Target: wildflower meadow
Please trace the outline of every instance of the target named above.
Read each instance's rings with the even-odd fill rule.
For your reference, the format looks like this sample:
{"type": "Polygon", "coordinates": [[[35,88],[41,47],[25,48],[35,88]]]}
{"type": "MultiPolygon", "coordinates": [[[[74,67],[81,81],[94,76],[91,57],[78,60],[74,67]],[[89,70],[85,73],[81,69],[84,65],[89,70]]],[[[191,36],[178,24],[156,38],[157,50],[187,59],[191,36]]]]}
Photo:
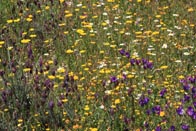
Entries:
{"type": "Polygon", "coordinates": [[[0,130],[4,131],[196,131],[196,11],[196,0],[0,0],[0,130]]]}

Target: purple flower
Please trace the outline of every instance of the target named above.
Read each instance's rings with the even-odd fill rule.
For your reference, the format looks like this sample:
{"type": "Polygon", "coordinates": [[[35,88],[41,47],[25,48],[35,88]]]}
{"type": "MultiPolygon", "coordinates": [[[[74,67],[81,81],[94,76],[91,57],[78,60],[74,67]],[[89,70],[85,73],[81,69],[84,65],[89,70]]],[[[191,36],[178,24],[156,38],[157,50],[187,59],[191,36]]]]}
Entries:
{"type": "Polygon", "coordinates": [[[190,96],[185,94],[184,95],[184,102],[185,102],[190,100],[190,96]]]}
{"type": "Polygon", "coordinates": [[[153,63],[152,62],[148,62],[147,64],[147,68],[152,69],[153,67],[153,63]]]}
{"type": "Polygon", "coordinates": [[[189,129],[189,125],[185,124],[182,124],[181,127],[182,129],[188,131],[189,129]]]}
{"type": "Polygon", "coordinates": [[[162,98],[167,91],[164,87],[160,92],[160,95],[162,98]]]}
{"type": "Polygon", "coordinates": [[[193,103],[193,104],[196,109],[196,101],[194,102],[193,103]]]}
{"type": "Polygon", "coordinates": [[[122,49],[119,51],[121,55],[125,55],[125,51],[126,50],[122,49]]]}
{"type": "Polygon", "coordinates": [[[127,52],[125,54],[127,58],[130,58],[130,54],[131,53],[127,52]]]}
{"type": "Polygon", "coordinates": [[[139,104],[142,106],[146,105],[147,103],[148,105],[149,99],[149,98],[142,96],[141,96],[139,100],[139,104]]]}
{"type": "Polygon", "coordinates": [[[151,114],[151,110],[148,109],[146,112],[147,115],[150,115],[151,114]]]}
{"type": "Polygon", "coordinates": [[[49,108],[52,110],[54,107],[54,103],[55,102],[51,101],[49,103],[49,108]]]}
{"type": "Polygon", "coordinates": [[[195,83],[196,81],[196,79],[194,77],[190,77],[188,78],[191,83],[195,83]]]}
{"type": "Polygon", "coordinates": [[[191,116],[195,113],[194,112],[193,106],[192,108],[191,106],[187,108],[186,113],[190,116],[191,116]]]}
{"type": "Polygon", "coordinates": [[[172,125],[169,130],[170,131],[175,131],[175,126],[172,125]]]}
{"type": "Polygon", "coordinates": [[[110,79],[111,82],[114,83],[118,81],[118,79],[114,76],[113,75],[110,79]]]}
{"type": "Polygon", "coordinates": [[[148,122],[145,121],[144,124],[144,125],[147,129],[149,126],[148,122]]]}
{"type": "Polygon", "coordinates": [[[134,65],[136,61],[135,59],[131,59],[130,61],[131,65],[134,65]]]}
{"type": "Polygon", "coordinates": [[[149,61],[143,58],[142,59],[142,64],[144,65],[149,61]]]}
{"type": "Polygon", "coordinates": [[[186,92],[187,91],[190,89],[190,85],[189,84],[185,84],[184,86],[183,84],[183,88],[186,92]]]}
{"type": "Polygon", "coordinates": [[[159,126],[157,126],[155,130],[156,131],[161,131],[161,127],[159,126]]]}
{"type": "Polygon", "coordinates": [[[196,120],[196,112],[194,112],[193,116],[192,114],[192,119],[196,120]]]}
{"type": "Polygon", "coordinates": [[[183,110],[182,106],[181,106],[177,108],[176,111],[178,114],[179,115],[183,115],[184,114],[184,110],[183,110]]]}
{"type": "Polygon", "coordinates": [[[196,94],[196,87],[192,87],[192,93],[195,94],[196,94]]]}
{"type": "Polygon", "coordinates": [[[152,108],[152,112],[158,114],[160,113],[161,109],[160,105],[157,105],[152,108]]]}
{"type": "Polygon", "coordinates": [[[136,63],[138,66],[141,62],[141,60],[137,59],[136,58],[136,63]]]}

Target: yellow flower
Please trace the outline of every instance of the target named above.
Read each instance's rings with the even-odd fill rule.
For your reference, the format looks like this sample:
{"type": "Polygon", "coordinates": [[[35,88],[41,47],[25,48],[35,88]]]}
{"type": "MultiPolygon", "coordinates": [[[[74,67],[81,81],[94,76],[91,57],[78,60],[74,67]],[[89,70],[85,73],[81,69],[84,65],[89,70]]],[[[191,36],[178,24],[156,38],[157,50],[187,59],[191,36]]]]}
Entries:
{"type": "Polygon", "coordinates": [[[35,38],[36,36],[37,35],[33,34],[29,36],[32,38],[35,38]]]}
{"type": "Polygon", "coordinates": [[[46,6],[45,9],[46,10],[50,9],[50,7],[48,6],[46,6]]]}
{"type": "Polygon", "coordinates": [[[70,49],[69,49],[65,51],[67,52],[65,53],[70,54],[74,52],[74,51],[70,49]]]}
{"type": "Polygon", "coordinates": [[[69,13],[70,14],[66,14],[65,17],[67,18],[73,16],[73,14],[69,13]]]}
{"type": "Polygon", "coordinates": [[[114,103],[117,104],[119,104],[121,102],[120,99],[116,99],[114,103]]]}
{"type": "Polygon", "coordinates": [[[23,70],[24,72],[28,72],[32,69],[28,68],[24,68],[23,70]]]}
{"type": "Polygon", "coordinates": [[[78,80],[78,76],[74,75],[74,80],[78,80]]]}
{"type": "Polygon", "coordinates": [[[63,103],[65,103],[69,100],[65,98],[65,99],[62,100],[63,103]]]}
{"type": "Polygon", "coordinates": [[[77,33],[81,35],[86,35],[86,34],[83,29],[79,29],[75,31],[77,32],[77,33]]]}
{"type": "Polygon", "coordinates": [[[107,0],[107,2],[115,2],[115,0],[107,0]]]}
{"type": "Polygon", "coordinates": [[[16,22],[15,23],[20,21],[20,18],[18,18],[12,21],[16,22]]]}
{"type": "Polygon", "coordinates": [[[48,78],[52,80],[55,79],[55,76],[51,75],[49,75],[48,78]]]}
{"type": "Polygon", "coordinates": [[[193,12],[194,10],[192,7],[188,9],[188,12],[193,12]]]}
{"type": "Polygon", "coordinates": [[[143,0],[137,0],[138,4],[139,3],[143,0]]]}
{"type": "Polygon", "coordinates": [[[63,4],[64,0],[59,0],[61,4],[62,2],[63,4]]]}
{"type": "Polygon", "coordinates": [[[69,32],[68,31],[64,31],[64,34],[68,34],[69,32]]]}
{"type": "Polygon", "coordinates": [[[3,45],[5,42],[4,41],[0,41],[0,45],[3,45]]]}
{"type": "Polygon", "coordinates": [[[7,22],[8,24],[13,23],[13,20],[11,19],[9,20],[7,20],[7,22]]]}
{"type": "Polygon", "coordinates": [[[161,111],[160,114],[161,117],[165,116],[165,112],[163,111],[161,111]]]}
{"type": "Polygon", "coordinates": [[[96,128],[90,128],[90,131],[98,131],[98,129],[96,128]]]}
{"type": "Polygon", "coordinates": [[[26,21],[31,22],[32,20],[32,18],[26,18],[26,21]]]}
{"type": "Polygon", "coordinates": [[[88,111],[90,109],[88,105],[86,105],[84,109],[86,111],[88,111]]]}
{"type": "Polygon", "coordinates": [[[185,76],[181,75],[177,78],[182,79],[184,79],[184,77],[185,76]]]}
{"type": "Polygon", "coordinates": [[[21,42],[22,44],[26,44],[30,42],[32,40],[28,39],[22,39],[21,42]]]}
{"type": "Polygon", "coordinates": [[[160,69],[167,69],[169,67],[165,65],[163,66],[161,66],[160,69]]]}
{"type": "Polygon", "coordinates": [[[57,69],[57,72],[62,73],[66,72],[65,71],[65,69],[61,67],[57,69]]]}

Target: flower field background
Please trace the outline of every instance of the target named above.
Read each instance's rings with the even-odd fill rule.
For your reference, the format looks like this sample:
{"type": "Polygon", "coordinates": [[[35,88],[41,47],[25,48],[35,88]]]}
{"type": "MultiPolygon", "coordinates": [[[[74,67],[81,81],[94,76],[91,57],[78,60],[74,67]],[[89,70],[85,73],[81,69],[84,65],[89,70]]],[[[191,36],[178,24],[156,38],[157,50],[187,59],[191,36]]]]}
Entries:
{"type": "Polygon", "coordinates": [[[190,0],[107,0],[35,0],[0,0],[0,100],[0,130],[19,131],[26,130],[39,131],[43,130],[76,131],[165,131],[177,131],[181,130],[192,131],[196,130],[196,24],[196,0],[190,0]]]}

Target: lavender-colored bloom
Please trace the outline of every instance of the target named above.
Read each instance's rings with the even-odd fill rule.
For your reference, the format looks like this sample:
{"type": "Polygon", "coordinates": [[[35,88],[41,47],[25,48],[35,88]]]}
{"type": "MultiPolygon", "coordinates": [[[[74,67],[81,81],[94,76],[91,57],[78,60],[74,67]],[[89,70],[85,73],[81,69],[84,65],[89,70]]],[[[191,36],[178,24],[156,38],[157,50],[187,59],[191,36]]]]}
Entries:
{"type": "Polygon", "coordinates": [[[190,96],[185,94],[184,95],[184,101],[189,101],[190,100],[190,96]]]}
{"type": "Polygon", "coordinates": [[[190,89],[190,85],[188,84],[184,84],[183,87],[184,90],[187,91],[190,89]]]}
{"type": "Polygon", "coordinates": [[[195,83],[196,81],[196,79],[193,77],[189,77],[189,81],[192,83],[195,83]]]}
{"type": "Polygon", "coordinates": [[[149,61],[143,58],[142,59],[142,64],[144,65],[149,61]]]}
{"type": "Polygon", "coordinates": [[[136,58],[136,63],[138,66],[141,62],[141,60],[137,59],[136,58]]]}
{"type": "Polygon", "coordinates": [[[147,115],[150,115],[151,114],[151,110],[148,109],[146,112],[147,115]]]}
{"type": "Polygon", "coordinates": [[[191,116],[195,113],[194,112],[193,106],[192,108],[191,106],[187,108],[186,113],[190,116],[191,116]]]}
{"type": "Polygon", "coordinates": [[[125,74],[122,75],[123,80],[125,80],[127,78],[125,74]]]}
{"type": "Polygon", "coordinates": [[[145,65],[147,65],[147,68],[152,69],[153,67],[153,63],[151,62],[149,62],[145,65]]]}
{"type": "Polygon", "coordinates": [[[152,112],[158,114],[160,113],[161,109],[160,105],[157,105],[152,108],[152,112]]]}
{"type": "Polygon", "coordinates": [[[189,131],[189,125],[185,124],[182,124],[181,127],[183,130],[189,131]]]}
{"type": "Polygon", "coordinates": [[[160,91],[160,95],[162,98],[167,91],[166,88],[164,88],[160,91]]]}
{"type": "Polygon", "coordinates": [[[147,129],[149,127],[149,123],[148,122],[144,122],[144,125],[147,129]]]}
{"type": "Polygon", "coordinates": [[[51,101],[49,103],[49,108],[52,110],[54,107],[54,103],[55,102],[51,101]]]}
{"type": "Polygon", "coordinates": [[[192,93],[195,94],[196,94],[196,87],[192,87],[192,93]]]}
{"type": "Polygon", "coordinates": [[[149,99],[149,98],[142,96],[141,96],[139,100],[139,104],[142,106],[146,105],[147,103],[148,105],[149,99]]]}
{"type": "Polygon", "coordinates": [[[196,109],[196,101],[194,102],[193,103],[193,104],[196,109]]]}
{"type": "Polygon", "coordinates": [[[196,120],[196,112],[194,112],[193,116],[192,114],[192,119],[196,120]]]}
{"type": "Polygon", "coordinates": [[[183,107],[181,106],[177,108],[176,111],[178,114],[179,115],[183,115],[184,113],[183,107]]]}
{"type": "Polygon", "coordinates": [[[121,55],[125,55],[125,51],[126,50],[122,49],[119,51],[121,55]]]}
{"type": "Polygon", "coordinates": [[[169,130],[170,131],[175,131],[175,126],[172,125],[169,130]]]}
{"type": "Polygon", "coordinates": [[[159,126],[157,126],[155,130],[156,131],[161,131],[161,127],[159,126]]]}
{"type": "Polygon", "coordinates": [[[131,59],[130,61],[131,65],[134,65],[136,61],[135,59],[131,59]]]}
{"type": "Polygon", "coordinates": [[[113,75],[110,79],[111,82],[114,83],[118,81],[118,79],[114,76],[113,75]]]}
{"type": "Polygon", "coordinates": [[[127,58],[130,58],[130,53],[128,52],[126,52],[125,55],[127,58]]]}

